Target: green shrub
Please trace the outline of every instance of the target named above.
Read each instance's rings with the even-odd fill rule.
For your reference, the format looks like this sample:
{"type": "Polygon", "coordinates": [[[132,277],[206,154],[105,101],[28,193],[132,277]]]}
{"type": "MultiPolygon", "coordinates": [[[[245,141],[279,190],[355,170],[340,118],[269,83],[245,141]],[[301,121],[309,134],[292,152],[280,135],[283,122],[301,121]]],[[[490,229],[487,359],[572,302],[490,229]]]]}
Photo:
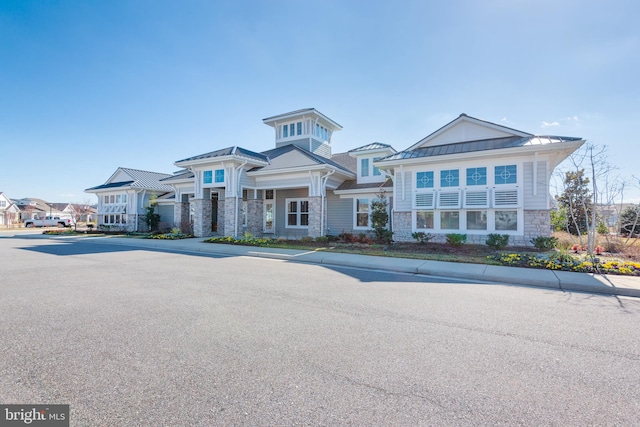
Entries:
{"type": "Polygon", "coordinates": [[[309,236],[302,236],[300,239],[301,242],[306,242],[304,243],[313,242],[314,240],[314,238],[309,236]]]}
{"type": "Polygon", "coordinates": [[[419,243],[424,244],[428,242],[434,237],[432,234],[423,232],[412,232],[412,237],[419,242],[419,243]]]}
{"type": "Polygon", "coordinates": [[[509,235],[503,234],[492,233],[487,236],[486,245],[494,249],[498,250],[503,248],[507,246],[509,242],[509,235]]]}
{"type": "Polygon", "coordinates": [[[553,249],[557,247],[559,240],[558,238],[551,236],[539,236],[529,240],[536,248],[541,250],[548,251],[553,249]]]}
{"type": "Polygon", "coordinates": [[[467,234],[462,234],[452,233],[446,235],[446,239],[448,244],[452,246],[461,246],[465,243],[467,239],[467,234]]]}
{"type": "Polygon", "coordinates": [[[319,243],[327,243],[329,240],[328,236],[319,236],[315,238],[315,241],[319,243]]]}

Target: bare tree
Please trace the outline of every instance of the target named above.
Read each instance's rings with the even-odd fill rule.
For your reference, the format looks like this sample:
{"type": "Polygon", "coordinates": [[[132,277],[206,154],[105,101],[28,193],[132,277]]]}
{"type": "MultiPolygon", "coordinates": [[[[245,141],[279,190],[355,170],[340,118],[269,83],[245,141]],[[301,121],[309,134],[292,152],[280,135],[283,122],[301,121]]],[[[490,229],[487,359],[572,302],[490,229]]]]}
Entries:
{"type": "MultiPolygon", "coordinates": [[[[584,225],[585,229],[578,233],[580,242],[582,231],[587,232],[587,251],[592,256],[595,248],[597,228],[599,222],[598,207],[613,206],[615,201],[622,198],[625,185],[624,180],[614,173],[618,169],[608,161],[607,146],[599,146],[588,142],[582,148],[571,155],[568,159],[572,169],[577,173],[583,174],[589,177],[588,182],[591,186],[589,194],[584,194],[567,205],[568,210],[567,217],[577,224],[577,215],[579,211],[588,213],[584,216],[584,225]],[[593,203],[593,208],[589,209],[589,203],[593,203]]],[[[565,176],[570,172],[561,171],[565,176]]]]}

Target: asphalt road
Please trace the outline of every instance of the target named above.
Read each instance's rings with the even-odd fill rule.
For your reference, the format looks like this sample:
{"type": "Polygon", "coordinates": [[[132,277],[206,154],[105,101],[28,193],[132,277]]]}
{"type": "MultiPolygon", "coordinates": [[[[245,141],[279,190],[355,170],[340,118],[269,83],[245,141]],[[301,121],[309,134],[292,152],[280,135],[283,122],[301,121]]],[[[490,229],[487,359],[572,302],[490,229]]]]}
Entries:
{"type": "Polygon", "coordinates": [[[426,277],[309,265],[257,258],[203,256],[161,252],[63,239],[10,238],[0,235],[0,403],[70,403],[72,426],[361,425],[640,425],[640,300],[514,286],[450,282],[426,277]]]}

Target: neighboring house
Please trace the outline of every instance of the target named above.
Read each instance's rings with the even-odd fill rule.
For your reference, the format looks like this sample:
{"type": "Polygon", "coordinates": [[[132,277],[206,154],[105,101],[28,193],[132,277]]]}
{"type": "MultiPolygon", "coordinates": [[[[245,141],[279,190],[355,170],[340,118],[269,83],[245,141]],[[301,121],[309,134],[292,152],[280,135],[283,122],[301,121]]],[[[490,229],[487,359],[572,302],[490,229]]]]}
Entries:
{"type": "Polygon", "coordinates": [[[91,222],[96,214],[98,209],[90,205],[69,203],[51,203],[50,205],[61,212],[67,217],[71,218],[74,224],[81,221],[84,222],[91,222]]]}
{"type": "Polygon", "coordinates": [[[19,210],[20,221],[24,222],[25,220],[32,219],[42,219],[46,216],[50,216],[69,217],[69,215],[54,207],[54,204],[38,198],[22,198],[24,199],[13,200],[16,206],[19,210]]]}
{"type": "MultiPolygon", "coordinates": [[[[145,207],[149,206],[152,197],[160,197],[173,191],[172,186],[159,182],[164,178],[170,177],[172,175],[119,167],[104,184],[87,189],[85,192],[92,193],[98,197],[97,212],[97,218],[98,226],[106,226],[111,228],[132,231],[146,230],[146,224],[144,223],[145,207]]],[[[161,220],[173,223],[173,202],[169,208],[160,209],[161,220]]]]}
{"type": "MultiPolygon", "coordinates": [[[[260,153],[234,145],[174,162],[182,171],[159,179],[159,184],[171,188],[160,199],[159,206],[173,207],[172,227],[191,228],[196,236],[222,235],[239,236],[245,233],[293,238],[368,232],[370,228],[371,202],[382,195],[388,199],[394,240],[410,242],[413,231],[430,232],[438,240],[444,240],[447,233],[465,233],[470,242],[484,243],[488,233],[509,234],[512,244],[525,245],[533,237],[551,234],[549,184],[553,168],[585,142],[580,138],[538,136],[474,118],[464,114],[403,151],[398,152],[391,146],[378,142],[333,155],[331,147],[333,134],[342,129],[340,125],[312,107],[267,118],[262,121],[275,130],[275,148],[260,153]]],[[[86,191],[97,193],[119,190],[134,181],[125,177],[112,179],[104,185],[86,191]]]]}
{"type": "Polygon", "coordinates": [[[19,209],[5,193],[0,192],[0,226],[9,227],[15,223],[19,220],[19,209]]]}

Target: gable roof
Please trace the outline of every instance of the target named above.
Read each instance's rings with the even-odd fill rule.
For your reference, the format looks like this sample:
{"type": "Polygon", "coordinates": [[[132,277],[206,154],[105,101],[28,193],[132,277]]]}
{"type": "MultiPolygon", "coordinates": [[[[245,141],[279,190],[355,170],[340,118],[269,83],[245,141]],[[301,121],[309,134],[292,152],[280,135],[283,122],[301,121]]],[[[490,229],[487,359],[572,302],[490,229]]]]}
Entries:
{"type": "MultiPolygon", "coordinates": [[[[424,147],[431,145],[435,145],[438,139],[446,138],[446,135],[452,133],[457,129],[461,130],[464,135],[466,129],[475,129],[476,137],[472,133],[464,138],[457,134],[455,142],[460,142],[485,139],[495,139],[512,136],[525,137],[530,137],[534,135],[532,134],[487,121],[472,117],[462,113],[458,117],[409,147],[408,150],[411,150],[424,147]],[[482,134],[478,136],[478,130],[482,130],[482,134]]],[[[449,143],[448,140],[443,143],[449,143]]]]}
{"type": "Polygon", "coordinates": [[[384,158],[379,160],[380,162],[431,157],[494,150],[538,145],[542,146],[550,144],[559,144],[580,141],[583,139],[576,137],[546,136],[532,136],[530,137],[519,137],[515,136],[511,137],[499,138],[470,141],[441,145],[437,145],[414,149],[409,149],[384,158]]]}
{"type": "MultiPolygon", "coordinates": [[[[328,165],[340,170],[350,175],[354,173],[354,172],[341,164],[321,156],[312,153],[293,144],[286,145],[269,150],[262,153],[266,156],[270,163],[272,160],[289,153],[296,152],[307,158],[317,165],[328,165]]],[[[264,167],[257,167],[250,170],[249,172],[259,171],[264,169],[268,170],[268,166],[264,167]]],[[[276,170],[283,170],[281,169],[273,169],[276,170]]]]}
{"type": "Polygon", "coordinates": [[[207,153],[191,157],[177,161],[175,164],[197,161],[198,160],[214,159],[215,158],[232,156],[245,158],[251,160],[261,162],[267,162],[266,158],[263,154],[254,152],[237,146],[232,146],[207,153]]]}
{"type": "Polygon", "coordinates": [[[170,185],[159,182],[164,178],[172,177],[172,175],[161,173],[120,167],[112,175],[105,184],[89,188],[84,191],[102,190],[109,189],[126,187],[130,188],[152,190],[163,192],[169,192],[174,190],[170,185]],[[128,180],[115,181],[117,177],[123,175],[129,178],[128,180]]]}
{"type": "Polygon", "coordinates": [[[378,150],[383,149],[389,149],[393,151],[395,151],[392,146],[383,143],[377,142],[373,142],[375,143],[368,144],[348,151],[351,153],[362,151],[378,150]]]}

